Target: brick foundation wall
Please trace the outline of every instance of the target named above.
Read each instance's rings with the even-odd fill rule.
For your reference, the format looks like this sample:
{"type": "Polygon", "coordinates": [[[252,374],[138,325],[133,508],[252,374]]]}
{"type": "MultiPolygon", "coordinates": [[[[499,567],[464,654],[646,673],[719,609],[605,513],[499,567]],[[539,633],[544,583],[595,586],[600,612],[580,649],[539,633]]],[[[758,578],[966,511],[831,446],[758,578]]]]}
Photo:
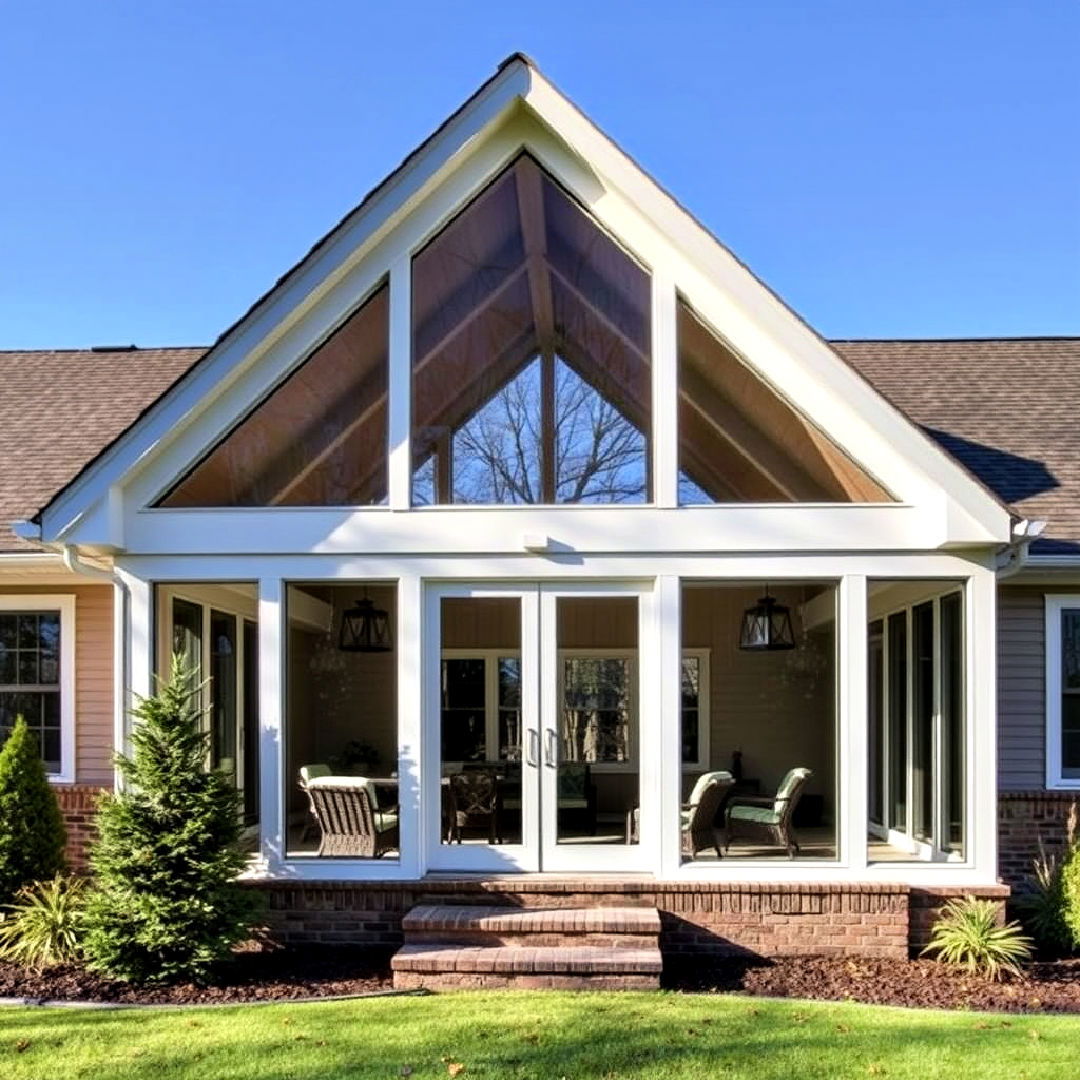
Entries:
{"type": "Polygon", "coordinates": [[[416,903],[487,903],[521,907],[656,906],[662,918],[661,948],[666,954],[708,952],[717,955],[850,955],[900,959],[922,944],[940,906],[952,896],[973,894],[1003,900],[1010,891],[1004,886],[975,889],[916,889],[896,884],[788,884],[575,880],[560,881],[452,880],[443,881],[340,883],[253,882],[267,899],[267,933],[286,944],[361,944],[394,947],[402,943],[401,919],[416,903]]]}
{"type": "Polygon", "coordinates": [[[1003,885],[979,887],[931,887],[911,889],[909,905],[909,945],[915,953],[928,943],[931,930],[945,904],[951,899],[972,896],[981,899],[999,900],[999,923],[1005,920],[1005,902],[1011,893],[1009,886],[1003,885]]]}
{"type": "Polygon", "coordinates": [[[66,830],[66,852],[69,868],[77,872],[85,872],[88,868],[88,848],[95,835],[95,820],[98,797],[103,788],[87,785],[56,785],[53,789],[60,807],[66,830]]]}
{"type": "Polygon", "coordinates": [[[1066,823],[1070,810],[1074,804],[1080,807],[1080,793],[1044,791],[1006,791],[999,794],[998,818],[999,834],[999,872],[1003,881],[1021,891],[1030,885],[1033,861],[1040,855],[1040,841],[1047,854],[1061,854],[1065,847],[1067,832],[1066,823]]]}

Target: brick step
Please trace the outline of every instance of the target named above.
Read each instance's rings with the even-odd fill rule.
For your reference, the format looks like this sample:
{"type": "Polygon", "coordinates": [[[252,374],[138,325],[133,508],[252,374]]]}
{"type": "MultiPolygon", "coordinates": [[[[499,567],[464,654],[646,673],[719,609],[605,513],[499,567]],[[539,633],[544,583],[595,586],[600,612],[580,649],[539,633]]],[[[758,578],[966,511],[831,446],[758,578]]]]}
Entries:
{"type": "Polygon", "coordinates": [[[390,959],[395,987],[403,989],[428,988],[502,987],[586,989],[653,989],[659,985],[662,959],[659,948],[617,948],[593,946],[555,947],[456,946],[437,943],[407,943],[390,959]]]}
{"type": "Polygon", "coordinates": [[[559,935],[603,935],[607,937],[657,938],[661,929],[660,917],[655,907],[524,908],[475,905],[417,905],[403,917],[402,928],[410,941],[415,933],[422,933],[427,940],[434,940],[434,934],[457,940],[459,935],[502,935],[516,939],[530,934],[559,935]]]}
{"type": "Polygon", "coordinates": [[[638,949],[656,946],[658,938],[656,933],[637,933],[578,931],[491,930],[475,930],[451,928],[439,930],[408,930],[405,935],[407,943],[418,943],[481,947],[530,947],[587,946],[638,949]]]}

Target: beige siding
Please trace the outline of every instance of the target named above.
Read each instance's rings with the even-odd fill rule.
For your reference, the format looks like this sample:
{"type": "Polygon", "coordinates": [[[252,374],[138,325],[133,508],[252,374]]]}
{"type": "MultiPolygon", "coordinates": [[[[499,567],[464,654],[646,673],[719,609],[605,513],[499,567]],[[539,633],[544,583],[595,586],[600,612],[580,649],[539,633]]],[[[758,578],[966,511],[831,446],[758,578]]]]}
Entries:
{"type": "Polygon", "coordinates": [[[76,703],[76,783],[92,785],[111,785],[113,781],[112,758],[113,723],[113,589],[107,585],[79,585],[2,586],[4,595],[46,594],[51,595],[65,594],[74,596],[76,601],[76,703]]]}

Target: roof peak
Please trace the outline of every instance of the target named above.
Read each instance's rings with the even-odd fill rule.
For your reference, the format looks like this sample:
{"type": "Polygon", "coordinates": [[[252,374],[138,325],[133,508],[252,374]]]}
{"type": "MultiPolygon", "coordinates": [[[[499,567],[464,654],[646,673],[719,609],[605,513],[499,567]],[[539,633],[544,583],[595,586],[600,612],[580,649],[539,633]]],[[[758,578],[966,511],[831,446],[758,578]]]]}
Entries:
{"type": "Polygon", "coordinates": [[[1039,341],[1080,341],[1080,335],[990,335],[986,336],[903,337],[890,337],[830,338],[826,339],[832,344],[854,344],[865,343],[882,344],[895,343],[899,344],[910,343],[983,342],[1016,342],[1039,341]]]}

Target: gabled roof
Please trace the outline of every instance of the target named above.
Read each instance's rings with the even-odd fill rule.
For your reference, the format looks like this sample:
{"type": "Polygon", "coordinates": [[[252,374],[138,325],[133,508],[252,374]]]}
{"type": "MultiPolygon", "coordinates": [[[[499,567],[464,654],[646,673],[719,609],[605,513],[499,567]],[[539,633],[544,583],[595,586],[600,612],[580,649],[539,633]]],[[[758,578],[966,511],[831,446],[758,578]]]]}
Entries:
{"type": "MultiPolygon", "coordinates": [[[[387,264],[373,254],[385,240],[392,250],[397,227],[413,221],[420,231],[429,200],[463,198],[493,171],[491,147],[513,121],[527,117],[534,135],[563,163],[562,182],[596,193],[583,201],[618,236],[626,223],[640,242],[659,254],[662,269],[702,316],[721,329],[732,349],[774,387],[784,387],[809,418],[903,502],[948,507],[949,536],[963,544],[1007,537],[1008,517],[1001,504],[960,469],[935,444],[853,374],[829,346],[552,85],[527,58],[515,53],[455,113],[349,214],[207,351],[198,363],[52,498],[40,514],[46,536],[64,536],[82,519],[97,522],[88,535],[112,528],[100,514],[105,500],[138,471],[140,498],[151,499],[156,484],[169,483],[221,433],[227,408],[234,423],[258,396],[244,398],[244,386],[258,387],[306,353],[348,312],[346,301],[370,289],[372,274],[386,274],[387,264]],[[224,405],[225,386],[236,391],[224,405]]],[[[93,543],[112,543],[102,534],[93,543]]]]}
{"type": "Polygon", "coordinates": [[[16,538],[9,527],[13,521],[30,518],[123,431],[206,351],[204,347],[107,350],[19,351],[0,352],[0,551],[32,550],[30,545],[16,538]]]}
{"type": "Polygon", "coordinates": [[[1043,537],[1031,546],[1034,554],[1080,553],[1080,337],[1003,339],[833,341],[833,347],[885,395],[1020,515],[1049,523],[1043,537]]]}
{"type": "MultiPolygon", "coordinates": [[[[1032,549],[1040,553],[1080,553],[1080,347],[1080,337],[1057,338],[881,340],[837,340],[830,344],[878,389],[1019,514],[1049,523],[1045,535],[1032,549]]],[[[9,522],[30,516],[132,422],[207,351],[203,347],[112,351],[0,352],[0,551],[31,550],[10,532],[9,522]]]]}

